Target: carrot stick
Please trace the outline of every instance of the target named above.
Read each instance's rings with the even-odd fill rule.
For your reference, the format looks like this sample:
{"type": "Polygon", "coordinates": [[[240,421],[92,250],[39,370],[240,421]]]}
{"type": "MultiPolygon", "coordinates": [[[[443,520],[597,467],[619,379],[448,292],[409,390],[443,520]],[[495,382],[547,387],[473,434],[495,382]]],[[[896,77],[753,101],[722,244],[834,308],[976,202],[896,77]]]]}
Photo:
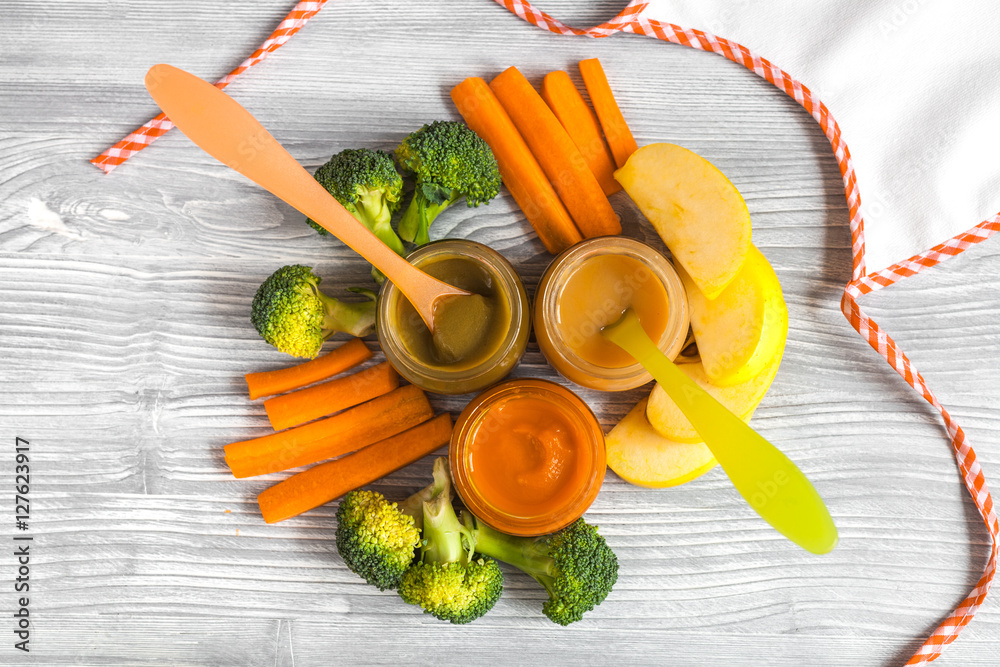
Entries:
{"type": "Polygon", "coordinates": [[[394,368],[386,361],[359,372],[310,387],[268,399],[263,404],[272,426],[276,431],[306,423],[311,420],[355,406],[396,389],[399,385],[399,378],[394,368]]]}
{"type": "Polygon", "coordinates": [[[333,416],[298,427],[258,438],[225,445],[225,459],[235,477],[240,478],[271,473],[336,457],[356,450],[401,432],[430,418],[433,412],[424,392],[414,385],[408,385],[333,416]]]}
{"type": "Polygon", "coordinates": [[[320,506],[389,474],[417,460],[449,442],[452,430],[451,417],[447,412],[402,433],[368,446],[354,453],[329,462],[323,463],[296,474],[258,494],[258,503],[264,519],[269,524],[285,520],[320,506]]]}
{"type": "Polygon", "coordinates": [[[492,80],[490,86],[543,169],[584,238],[621,233],[619,220],[599,183],[570,137],[541,97],[522,74],[514,67],[510,67],[492,80]]]}
{"type": "Polygon", "coordinates": [[[578,65],[592,104],[601,124],[606,139],[618,167],[622,168],[630,155],[637,150],[637,144],[627,124],[615,99],[602,66],[597,58],[581,60],[578,65]]]}
{"type": "Polygon", "coordinates": [[[551,72],[544,77],[542,87],[542,97],[554,113],[577,147],[591,171],[597,179],[605,194],[609,196],[621,190],[622,186],[613,177],[616,165],[612,154],[604,139],[598,118],[588,105],[567,73],[561,70],[551,72]]]}
{"type": "Polygon", "coordinates": [[[483,79],[471,76],[452,89],[451,98],[468,126],[487,142],[496,157],[504,183],[549,252],[555,254],[582,240],[580,232],[535,158],[508,115],[483,79]]]}
{"type": "Polygon", "coordinates": [[[275,395],[292,389],[296,389],[333,376],[349,369],[369,359],[373,355],[360,338],[354,338],[318,358],[293,366],[273,371],[250,373],[245,375],[249,390],[251,400],[264,396],[275,395]]]}

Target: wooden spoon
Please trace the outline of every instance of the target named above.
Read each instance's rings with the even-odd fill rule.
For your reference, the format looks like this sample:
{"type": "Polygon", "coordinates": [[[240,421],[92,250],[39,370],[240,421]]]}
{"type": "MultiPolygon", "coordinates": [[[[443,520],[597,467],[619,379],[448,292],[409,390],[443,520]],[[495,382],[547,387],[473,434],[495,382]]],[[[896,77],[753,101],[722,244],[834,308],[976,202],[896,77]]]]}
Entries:
{"type": "Polygon", "coordinates": [[[221,162],[245,176],[315,221],[375,266],[395,284],[413,305],[430,330],[434,332],[434,313],[438,301],[444,297],[467,296],[471,293],[442,282],[426,274],[395,253],[355,218],[306,171],[248,111],[225,93],[208,82],[174,66],[159,64],[149,69],[145,78],[145,87],[166,116],[194,143],[221,162]]]}
{"type": "Polygon", "coordinates": [[[634,357],[661,385],[703,439],[737,490],[754,510],[782,535],[812,553],[821,554],[831,551],[838,543],[838,531],[821,497],[801,470],[784,454],[685,375],[656,345],[645,333],[634,311],[630,307],[619,320],[602,328],[602,335],[634,357]]]}

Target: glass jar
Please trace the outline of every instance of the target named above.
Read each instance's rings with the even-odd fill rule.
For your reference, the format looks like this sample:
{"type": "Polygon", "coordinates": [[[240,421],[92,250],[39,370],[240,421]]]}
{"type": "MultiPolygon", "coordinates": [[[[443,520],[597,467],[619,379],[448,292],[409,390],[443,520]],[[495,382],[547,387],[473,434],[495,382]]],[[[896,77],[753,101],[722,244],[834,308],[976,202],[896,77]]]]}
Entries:
{"type": "Polygon", "coordinates": [[[661,351],[673,360],[681,352],[689,327],[688,305],[683,285],[670,262],[654,248],[636,240],[619,236],[590,238],[573,246],[554,258],[543,274],[534,299],[533,316],[536,337],[541,351],[552,366],[563,376],[581,386],[604,391],[621,391],[635,388],[649,382],[653,378],[641,365],[619,348],[600,338],[600,328],[617,320],[627,306],[635,307],[644,328],[661,351]],[[604,346],[601,357],[595,353],[597,345],[604,346]],[[597,266],[601,267],[600,272],[592,271],[597,266]]]}
{"type": "Polygon", "coordinates": [[[436,364],[421,358],[403,333],[403,326],[424,327],[415,312],[401,315],[401,309],[413,309],[399,289],[389,281],[384,282],[378,298],[376,327],[380,345],[388,360],[402,377],[428,391],[441,394],[459,394],[478,391],[506,376],[524,354],[530,331],[530,315],[526,293],[518,274],[505,258],[487,246],[476,242],[459,239],[446,239],[427,244],[412,252],[407,258],[410,263],[433,274],[435,263],[447,260],[461,260],[473,262],[486,273],[487,281],[504,312],[502,321],[496,323],[496,335],[492,341],[493,351],[471,363],[436,364]]]}
{"type": "Polygon", "coordinates": [[[547,534],[564,528],[584,514],[595,499],[603,482],[607,466],[603,431],[592,411],[574,392],[551,381],[535,379],[512,379],[487,389],[468,404],[456,422],[449,448],[450,470],[457,492],[471,512],[484,522],[505,533],[524,536],[547,534]]]}

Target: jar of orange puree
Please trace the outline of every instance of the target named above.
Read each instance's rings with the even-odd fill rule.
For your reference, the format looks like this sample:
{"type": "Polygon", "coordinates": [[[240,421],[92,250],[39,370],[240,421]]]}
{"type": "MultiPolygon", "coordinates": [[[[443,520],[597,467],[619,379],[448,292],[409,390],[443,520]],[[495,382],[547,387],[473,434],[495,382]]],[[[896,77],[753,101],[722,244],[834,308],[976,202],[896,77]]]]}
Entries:
{"type": "Polygon", "coordinates": [[[645,332],[671,360],[682,350],[689,326],[688,308],[683,286],[671,263],[652,247],[630,238],[610,236],[590,239],[572,246],[554,259],[543,274],[536,292],[533,309],[533,322],[539,347],[550,364],[565,377],[581,386],[604,391],[622,391],[641,386],[652,379],[649,373],[622,349],[601,337],[601,328],[616,321],[629,306],[634,309],[645,332]]]}
{"type": "Polygon", "coordinates": [[[571,391],[554,382],[536,379],[515,379],[500,383],[486,390],[469,403],[458,418],[451,439],[449,457],[452,479],[464,503],[475,515],[494,528],[513,535],[540,535],[560,530],[580,517],[596,498],[606,472],[605,444],[601,426],[589,407],[571,391]]]}

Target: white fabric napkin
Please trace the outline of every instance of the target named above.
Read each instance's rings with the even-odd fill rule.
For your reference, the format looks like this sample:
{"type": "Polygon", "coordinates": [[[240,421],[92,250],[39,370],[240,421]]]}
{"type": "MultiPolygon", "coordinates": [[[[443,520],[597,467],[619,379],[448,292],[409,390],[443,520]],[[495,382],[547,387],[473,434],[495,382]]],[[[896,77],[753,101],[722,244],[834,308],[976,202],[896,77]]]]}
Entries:
{"type": "Polygon", "coordinates": [[[874,271],[921,252],[1000,213],[1000,4],[994,0],[837,0],[825,2],[782,0],[651,0],[644,16],[734,40],[777,65],[810,88],[825,103],[840,126],[854,160],[865,226],[867,271],[874,271]]]}

